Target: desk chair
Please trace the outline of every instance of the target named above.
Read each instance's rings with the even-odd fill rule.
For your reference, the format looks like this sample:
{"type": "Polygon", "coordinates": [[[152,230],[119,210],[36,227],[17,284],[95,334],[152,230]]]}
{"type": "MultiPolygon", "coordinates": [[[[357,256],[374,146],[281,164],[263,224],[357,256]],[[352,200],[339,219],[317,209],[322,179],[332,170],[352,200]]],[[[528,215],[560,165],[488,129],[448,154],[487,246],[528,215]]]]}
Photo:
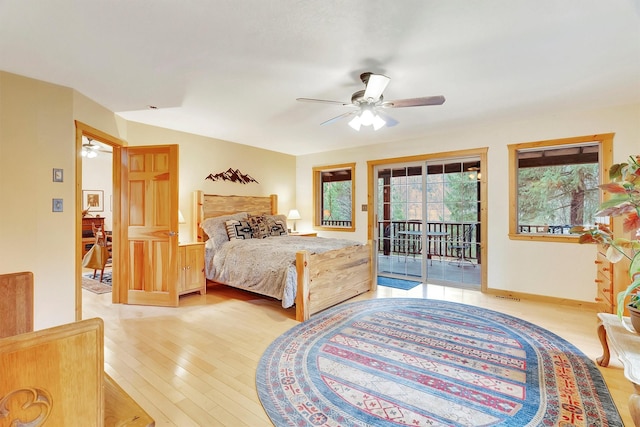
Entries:
{"type": "MultiPolygon", "coordinates": [[[[102,282],[104,274],[104,269],[108,264],[111,257],[111,253],[112,245],[111,236],[107,235],[105,231],[100,226],[96,226],[92,224],[93,234],[94,232],[95,240],[94,245],[101,246],[108,254],[108,258],[105,254],[100,270],[100,282],[102,282]]],[[[95,268],[93,274],[92,278],[96,278],[98,268],[95,268]]]]}

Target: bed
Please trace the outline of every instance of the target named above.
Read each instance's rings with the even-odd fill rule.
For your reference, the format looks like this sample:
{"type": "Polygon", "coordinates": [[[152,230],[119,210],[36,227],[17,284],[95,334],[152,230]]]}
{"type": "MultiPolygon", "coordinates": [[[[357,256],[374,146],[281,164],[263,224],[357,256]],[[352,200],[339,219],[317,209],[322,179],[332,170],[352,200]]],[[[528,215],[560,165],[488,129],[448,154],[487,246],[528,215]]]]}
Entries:
{"type": "Polygon", "coordinates": [[[205,257],[207,280],[239,288],[281,300],[284,308],[295,305],[296,319],[302,321],[327,308],[375,288],[376,283],[373,279],[372,243],[363,244],[345,239],[333,239],[318,237],[307,237],[271,234],[269,238],[261,239],[247,238],[229,239],[226,227],[235,225],[238,232],[242,234],[243,216],[268,218],[277,223],[279,227],[273,227],[274,222],[270,222],[270,233],[280,229],[283,223],[286,231],[286,217],[277,215],[277,196],[233,196],[209,195],[197,190],[193,195],[194,207],[194,226],[198,241],[206,242],[205,257]],[[266,251],[266,255],[257,258],[271,262],[271,268],[263,262],[247,265],[242,250],[255,256],[260,251],[266,251]],[[275,289],[267,283],[266,277],[282,281],[280,290],[275,289]],[[232,266],[244,264],[244,271],[233,273],[229,271],[232,266]],[[253,271],[260,271],[264,277],[249,277],[253,271]],[[220,226],[225,223],[224,235],[220,226]]]}

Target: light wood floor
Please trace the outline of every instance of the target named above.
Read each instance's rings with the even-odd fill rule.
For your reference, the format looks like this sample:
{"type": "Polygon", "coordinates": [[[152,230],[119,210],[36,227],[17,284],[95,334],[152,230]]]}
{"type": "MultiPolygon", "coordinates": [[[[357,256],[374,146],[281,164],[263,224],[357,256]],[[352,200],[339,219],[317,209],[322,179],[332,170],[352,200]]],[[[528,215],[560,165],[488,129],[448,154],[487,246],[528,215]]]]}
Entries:
{"type": "MultiPolygon", "coordinates": [[[[259,401],[255,386],[255,375],[258,362],[265,349],[273,340],[296,324],[294,309],[283,310],[278,302],[224,286],[210,285],[205,296],[194,294],[181,297],[179,309],[111,304],[111,294],[96,295],[83,290],[83,318],[102,317],[105,324],[105,369],[156,421],[156,426],[271,426],[270,422],[259,401]]],[[[421,285],[409,291],[380,287],[377,292],[366,294],[355,299],[407,297],[439,299],[475,305],[509,314],[544,327],[571,342],[594,361],[602,352],[596,333],[596,313],[582,309],[529,301],[518,301],[484,295],[476,291],[431,285],[421,285]]],[[[626,426],[633,426],[626,406],[633,387],[623,376],[621,364],[613,353],[609,368],[600,368],[626,426]]]]}

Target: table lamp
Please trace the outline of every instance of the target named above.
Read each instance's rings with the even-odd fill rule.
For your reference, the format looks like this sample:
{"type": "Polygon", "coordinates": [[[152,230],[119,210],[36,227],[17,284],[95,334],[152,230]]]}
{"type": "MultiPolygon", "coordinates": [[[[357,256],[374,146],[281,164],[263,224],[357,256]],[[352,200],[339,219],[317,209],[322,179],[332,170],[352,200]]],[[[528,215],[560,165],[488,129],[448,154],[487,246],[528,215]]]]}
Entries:
{"type": "Polygon", "coordinates": [[[293,220],[293,232],[296,232],[296,220],[301,219],[301,217],[299,211],[296,209],[291,209],[288,214],[287,217],[288,220],[293,220]]]}

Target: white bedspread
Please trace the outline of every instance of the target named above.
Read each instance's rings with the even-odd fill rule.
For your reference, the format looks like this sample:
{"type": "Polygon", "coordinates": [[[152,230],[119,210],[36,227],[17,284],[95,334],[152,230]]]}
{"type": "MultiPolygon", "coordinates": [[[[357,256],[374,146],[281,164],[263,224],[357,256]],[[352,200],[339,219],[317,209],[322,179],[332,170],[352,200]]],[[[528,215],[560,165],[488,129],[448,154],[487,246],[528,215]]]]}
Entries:
{"type": "Polygon", "coordinates": [[[301,250],[306,250],[312,254],[361,244],[353,240],[314,237],[291,236],[281,236],[263,239],[233,240],[223,244],[217,251],[207,248],[206,253],[206,276],[209,280],[261,294],[281,300],[284,308],[294,306],[297,287],[297,274],[295,266],[295,254],[301,250]]]}

